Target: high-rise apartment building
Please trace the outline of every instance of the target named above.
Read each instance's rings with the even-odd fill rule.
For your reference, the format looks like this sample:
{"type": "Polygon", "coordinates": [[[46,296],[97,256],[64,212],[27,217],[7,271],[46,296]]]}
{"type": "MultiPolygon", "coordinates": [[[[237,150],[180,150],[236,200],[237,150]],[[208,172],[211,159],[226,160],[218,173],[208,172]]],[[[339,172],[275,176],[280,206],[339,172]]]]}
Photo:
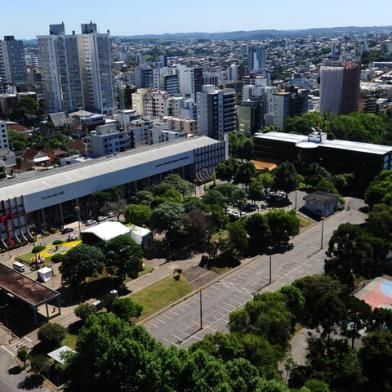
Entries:
{"type": "Polygon", "coordinates": [[[248,58],[249,70],[255,73],[265,73],[266,61],[266,51],[264,46],[250,46],[248,52],[248,58]]]}
{"type": "Polygon", "coordinates": [[[77,37],[75,34],[70,35],[66,35],[64,24],[50,25],[50,34],[45,36],[37,36],[38,56],[38,61],[42,76],[42,83],[48,111],[50,112],[71,111],[84,107],[83,93],[82,88],[77,37]]]}
{"type": "Polygon", "coordinates": [[[350,113],[358,110],[358,106],[360,91],[360,77],[361,71],[360,64],[351,62],[350,62],[343,66],[327,66],[321,67],[320,74],[320,112],[323,113],[329,112],[337,115],[350,113]]]}
{"type": "Polygon", "coordinates": [[[26,71],[26,67],[24,55],[24,46],[22,40],[15,40],[14,36],[4,36],[4,40],[0,40],[0,82],[3,83],[15,84],[16,85],[25,83],[27,76],[26,71]]]}
{"type": "Polygon", "coordinates": [[[279,92],[275,94],[275,113],[276,125],[280,130],[284,129],[287,117],[296,116],[300,116],[308,111],[308,90],[300,90],[294,89],[290,91],[279,92]]]}
{"type": "Polygon", "coordinates": [[[97,32],[97,25],[91,22],[81,26],[82,34],[78,35],[79,58],[81,70],[84,101],[84,105],[87,110],[96,111],[107,114],[111,114],[114,110],[115,106],[115,102],[113,88],[112,63],[111,46],[111,40],[109,31],[103,34],[97,32]]]}
{"type": "Polygon", "coordinates": [[[180,94],[184,96],[189,97],[196,101],[197,93],[202,91],[203,83],[203,72],[202,68],[198,67],[187,67],[186,65],[178,64],[177,68],[179,79],[179,86],[180,94]]]}
{"type": "Polygon", "coordinates": [[[213,85],[206,85],[202,87],[202,92],[197,93],[197,113],[198,133],[201,135],[206,135],[218,140],[223,140],[225,132],[235,131],[236,127],[235,90],[227,89],[218,89],[213,85]]]}
{"type": "Polygon", "coordinates": [[[103,113],[112,113],[115,105],[112,77],[111,62],[111,46],[109,33],[98,35],[96,25],[92,23],[82,25],[82,34],[76,34],[66,35],[64,24],[50,25],[50,34],[46,36],[38,36],[38,60],[42,75],[42,81],[49,112],[70,111],[82,108],[103,113]]]}

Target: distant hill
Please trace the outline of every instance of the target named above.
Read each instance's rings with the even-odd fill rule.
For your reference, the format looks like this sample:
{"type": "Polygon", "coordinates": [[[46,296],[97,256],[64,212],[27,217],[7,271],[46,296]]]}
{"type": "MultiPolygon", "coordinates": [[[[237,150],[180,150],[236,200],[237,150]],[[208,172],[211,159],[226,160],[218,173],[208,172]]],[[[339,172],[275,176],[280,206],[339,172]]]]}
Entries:
{"type": "Polygon", "coordinates": [[[244,31],[222,32],[211,33],[199,32],[164,34],[153,34],[122,36],[116,36],[115,38],[121,39],[144,40],[198,40],[202,39],[215,40],[252,40],[272,38],[299,37],[310,36],[325,36],[343,34],[361,34],[371,32],[392,31],[392,26],[356,27],[358,26],[349,26],[345,27],[317,28],[294,30],[260,30],[244,31]]]}

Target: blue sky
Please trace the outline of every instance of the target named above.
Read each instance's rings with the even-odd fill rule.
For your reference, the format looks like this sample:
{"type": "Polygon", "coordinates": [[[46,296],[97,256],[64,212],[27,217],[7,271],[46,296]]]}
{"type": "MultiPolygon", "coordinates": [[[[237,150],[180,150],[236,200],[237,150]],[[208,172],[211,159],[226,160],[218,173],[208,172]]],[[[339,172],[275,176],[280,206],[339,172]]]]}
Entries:
{"type": "Polygon", "coordinates": [[[388,25],[392,24],[392,0],[240,0],[68,0],[0,0],[0,35],[13,34],[18,38],[34,38],[37,34],[47,34],[49,24],[65,21],[67,33],[73,30],[80,31],[80,24],[92,20],[97,23],[101,32],[110,29],[112,34],[131,35],[152,33],[195,32],[209,32],[276,28],[277,29],[292,29],[314,27],[326,27],[355,25],[359,26],[388,25]]]}

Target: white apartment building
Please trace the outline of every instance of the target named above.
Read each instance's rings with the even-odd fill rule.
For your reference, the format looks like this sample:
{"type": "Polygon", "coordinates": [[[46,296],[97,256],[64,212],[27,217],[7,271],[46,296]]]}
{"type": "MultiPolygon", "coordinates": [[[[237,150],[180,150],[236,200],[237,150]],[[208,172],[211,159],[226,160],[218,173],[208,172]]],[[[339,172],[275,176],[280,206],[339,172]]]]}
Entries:
{"type": "Polygon", "coordinates": [[[167,92],[159,90],[147,89],[138,89],[137,92],[132,94],[132,109],[136,111],[139,115],[148,117],[153,118],[160,118],[166,115],[167,111],[169,95],[167,92]]]}
{"type": "Polygon", "coordinates": [[[87,110],[98,111],[102,113],[109,114],[113,113],[115,106],[115,102],[113,88],[112,63],[111,46],[111,40],[109,31],[104,34],[98,33],[96,24],[90,22],[89,24],[82,24],[82,34],[78,36],[79,55],[82,78],[82,83],[85,107],[87,110]]]}
{"type": "Polygon", "coordinates": [[[177,67],[179,86],[179,90],[180,94],[186,97],[189,97],[196,101],[196,96],[197,92],[201,92],[203,84],[203,72],[202,68],[196,67],[189,67],[185,65],[179,64],[178,63],[177,67]]]}

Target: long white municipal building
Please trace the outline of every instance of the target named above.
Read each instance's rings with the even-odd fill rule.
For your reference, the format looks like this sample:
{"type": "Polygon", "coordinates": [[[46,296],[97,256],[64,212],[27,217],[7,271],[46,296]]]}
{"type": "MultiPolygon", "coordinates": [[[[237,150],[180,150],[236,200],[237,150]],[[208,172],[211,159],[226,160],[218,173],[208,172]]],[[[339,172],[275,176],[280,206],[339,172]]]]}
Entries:
{"type": "Polygon", "coordinates": [[[7,249],[32,240],[31,231],[42,230],[60,226],[66,223],[77,219],[76,206],[80,207],[82,218],[86,216],[88,196],[96,192],[123,185],[125,195],[129,196],[146,186],[160,181],[166,174],[177,173],[186,178],[192,180],[204,181],[211,178],[217,164],[228,158],[228,142],[215,140],[205,136],[183,139],[163,144],[128,151],[112,156],[105,157],[86,162],[49,170],[42,173],[30,172],[18,177],[0,182],[0,246],[7,249]]]}

